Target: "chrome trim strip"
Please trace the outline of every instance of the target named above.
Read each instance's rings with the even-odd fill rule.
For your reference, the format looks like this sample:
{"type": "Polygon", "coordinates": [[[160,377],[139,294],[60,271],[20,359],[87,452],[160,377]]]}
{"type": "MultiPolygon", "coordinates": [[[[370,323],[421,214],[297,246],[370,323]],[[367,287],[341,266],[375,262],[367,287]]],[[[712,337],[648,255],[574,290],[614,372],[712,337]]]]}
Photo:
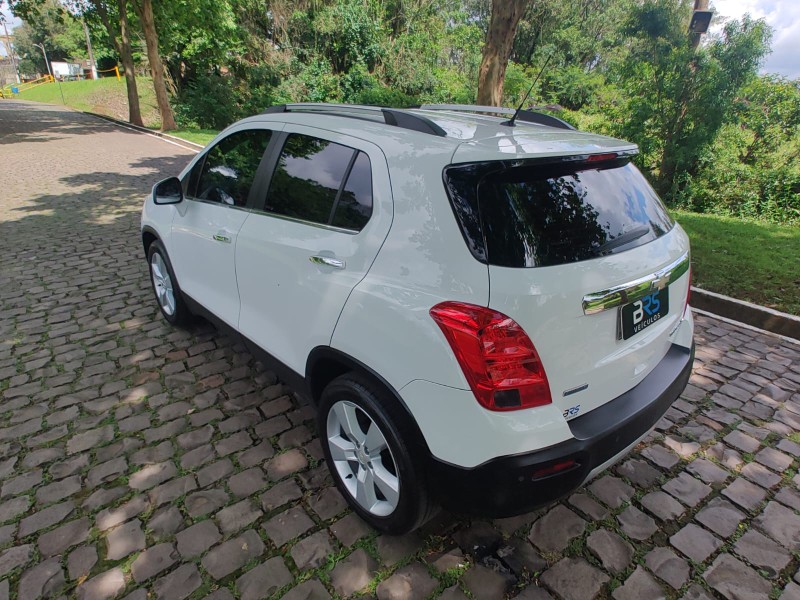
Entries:
{"type": "Polygon", "coordinates": [[[677,280],[689,270],[690,262],[690,255],[687,251],[683,256],[667,266],[652,274],[615,287],[585,295],[582,301],[584,315],[591,315],[622,306],[639,299],[655,291],[659,291],[677,280]]]}

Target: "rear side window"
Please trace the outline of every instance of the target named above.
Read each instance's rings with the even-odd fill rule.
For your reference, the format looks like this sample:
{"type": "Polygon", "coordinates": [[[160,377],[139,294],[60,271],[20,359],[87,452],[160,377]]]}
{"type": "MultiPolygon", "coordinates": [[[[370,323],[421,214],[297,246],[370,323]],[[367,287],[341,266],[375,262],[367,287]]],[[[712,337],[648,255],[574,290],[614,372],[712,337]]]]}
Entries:
{"type": "Polygon", "coordinates": [[[630,249],[654,240],[670,230],[674,224],[655,192],[633,164],[617,160],[600,167],[584,163],[574,164],[522,166],[494,171],[484,175],[471,170],[471,185],[467,184],[465,176],[470,171],[455,169],[448,185],[454,208],[469,243],[478,245],[483,257],[473,252],[477,258],[496,266],[519,267],[551,266],[581,261],[630,249]],[[462,208],[472,203],[471,210],[462,208]]]}
{"type": "Polygon", "coordinates": [[[191,174],[189,184],[190,195],[199,199],[241,207],[245,206],[258,168],[271,136],[271,132],[267,130],[248,130],[230,134],[208,151],[204,160],[200,161],[191,174]]]}
{"type": "Polygon", "coordinates": [[[321,224],[325,224],[360,231],[369,219],[372,211],[372,186],[370,161],[366,154],[340,144],[300,134],[290,134],[285,143],[272,178],[265,206],[267,212],[321,224]]]}

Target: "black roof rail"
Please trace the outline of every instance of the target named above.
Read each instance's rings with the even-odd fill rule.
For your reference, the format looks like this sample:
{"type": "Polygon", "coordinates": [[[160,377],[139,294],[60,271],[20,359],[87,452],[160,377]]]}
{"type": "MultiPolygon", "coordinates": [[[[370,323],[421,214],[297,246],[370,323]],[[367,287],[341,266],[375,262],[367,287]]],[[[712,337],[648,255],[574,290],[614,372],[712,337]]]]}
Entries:
{"type": "Polygon", "coordinates": [[[313,112],[354,118],[377,117],[381,118],[385,124],[416,131],[441,137],[446,137],[446,132],[432,120],[424,116],[400,109],[361,105],[322,103],[294,103],[277,105],[268,108],[261,114],[270,114],[290,112],[313,112]]]}
{"type": "MultiPolygon", "coordinates": [[[[513,116],[517,110],[512,108],[455,104],[426,104],[419,107],[421,110],[446,111],[476,113],[482,113],[513,116]]],[[[563,129],[576,130],[576,128],[562,119],[543,113],[537,112],[530,110],[520,110],[516,120],[563,129]]]]}

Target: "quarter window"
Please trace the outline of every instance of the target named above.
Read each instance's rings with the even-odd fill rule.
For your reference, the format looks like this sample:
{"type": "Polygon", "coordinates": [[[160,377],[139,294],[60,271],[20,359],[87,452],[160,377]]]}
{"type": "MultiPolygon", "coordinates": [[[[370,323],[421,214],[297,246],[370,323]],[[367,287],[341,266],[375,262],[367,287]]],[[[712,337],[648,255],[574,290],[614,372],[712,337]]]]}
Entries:
{"type": "MultiPolygon", "coordinates": [[[[270,130],[248,130],[234,133],[225,138],[208,151],[198,175],[195,197],[199,199],[241,207],[245,206],[258,168],[271,136],[270,130]]],[[[190,178],[190,191],[195,179],[194,174],[190,178]]]]}
{"type": "Polygon", "coordinates": [[[372,188],[369,158],[363,153],[337,143],[299,134],[290,134],[287,138],[275,168],[265,206],[267,212],[321,224],[331,224],[345,228],[359,230],[366,224],[372,212],[372,188]]]}

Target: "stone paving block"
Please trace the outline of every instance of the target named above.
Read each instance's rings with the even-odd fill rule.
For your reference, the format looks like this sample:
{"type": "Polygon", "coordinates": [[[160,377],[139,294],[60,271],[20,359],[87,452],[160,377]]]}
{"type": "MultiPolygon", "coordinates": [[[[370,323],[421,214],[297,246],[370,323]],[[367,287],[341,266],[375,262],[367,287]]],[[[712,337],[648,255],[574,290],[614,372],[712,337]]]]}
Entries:
{"type": "Polygon", "coordinates": [[[276,484],[260,496],[261,504],[264,511],[268,513],[290,502],[301,498],[303,494],[296,482],[292,480],[288,480],[276,484]]]}
{"type": "Polygon", "coordinates": [[[695,519],[721,537],[726,538],[732,536],[737,530],[740,524],[746,517],[743,513],[738,510],[733,504],[719,497],[712,500],[701,510],[695,515],[695,519]]]}
{"type": "Polygon", "coordinates": [[[548,589],[564,600],[582,600],[595,597],[609,580],[608,576],[588,563],[584,558],[564,558],[546,571],[540,579],[548,589]]]}
{"type": "Polygon", "coordinates": [[[201,488],[206,487],[221,480],[235,471],[232,462],[228,459],[223,459],[204,467],[197,472],[197,480],[201,488]]]}
{"type": "Polygon", "coordinates": [[[254,507],[250,499],[246,499],[220,510],[215,516],[222,532],[227,536],[248,526],[258,520],[262,516],[262,511],[254,507]]]}
{"type": "Polygon", "coordinates": [[[533,544],[542,551],[557,552],[564,550],[572,539],[583,534],[586,526],[586,521],[562,505],[557,505],[546,514],[535,522],[528,537],[533,544]]]}
{"type": "Polygon", "coordinates": [[[202,578],[197,568],[194,564],[184,564],[179,567],[170,573],[156,580],[153,586],[157,600],[182,600],[188,597],[197,589],[202,585],[202,578]]]}
{"type": "Polygon", "coordinates": [[[32,502],[30,495],[10,499],[0,504],[0,522],[4,522],[12,520],[27,512],[32,502]]]}
{"type": "Polygon", "coordinates": [[[133,465],[150,465],[164,462],[171,458],[174,454],[174,448],[170,440],[166,440],[154,446],[150,446],[136,451],[130,456],[130,463],[133,465]]]}
{"type": "Polygon", "coordinates": [[[0,577],[3,577],[16,568],[26,564],[33,558],[34,548],[32,544],[25,544],[0,551],[0,577]]]}
{"type": "Polygon", "coordinates": [[[749,480],[765,488],[773,488],[780,484],[781,480],[780,476],[774,473],[761,464],[754,462],[752,462],[745,465],[741,470],[741,474],[749,480]]]}
{"type": "Polygon", "coordinates": [[[635,507],[630,505],[616,517],[626,535],[637,540],[646,540],[655,533],[658,529],[653,519],[635,507]]]}
{"type": "Polygon", "coordinates": [[[104,509],[97,513],[95,520],[95,526],[102,531],[112,528],[141,514],[150,508],[150,505],[147,498],[143,496],[134,496],[128,501],[116,507],[104,509]]]}
{"type": "Polygon", "coordinates": [[[698,458],[687,465],[686,470],[696,476],[707,484],[719,483],[723,483],[730,477],[729,473],[712,462],[704,458],[698,458]]]}
{"type": "Polygon", "coordinates": [[[147,529],[151,534],[155,540],[160,541],[171,537],[177,532],[183,529],[184,525],[184,520],[179,508],[172,506],[168,506],[160,509],[153,513],[153,514],[147,522],[147,529]]]}
{"type": "Polygon", "coordinates": [[[330,573],[331,583],[336,593],[343,597],[347,597],[367,587],[377,572],[378,563],[362,549],[357,549],[344,559],[340,560],[330,573]]]}
{"type": "Polygon", "coordinates": [[[180,497],[197,488],[197,485],[193,476],[188,475],[175,479],[151,489],[148,495],[151,504],[156,507],[166,503],[172,502],[180,497]]]}
{"type": "Polygon", "coordinates": [[[641,567],[637,566],[633,573],[630,575],[623,585],[614,590],[612,595],[615,600],[666,600],[666,596],[663,590],[656,580],[641,567]]]}
{"type": "Polygon", "coordinates": [[[266,466],[267,475],[273,481],[277,481],[287,476],[297,472],[307,467],[307,459],[299,449],[292,449],[271,459],[266,466]]]}
{"type": "Polygon", "coordinates": [[[110,560],[119,560],[138,550],[146,548],[145,537],[140,519],[134,519],[110,531],[106,536],[106,557],[110,560]]]}
{"type": "MultiPolygon", "coordinates": [[[[445,589],[440,596],[440,600],[468,600],[468,598],[464,592],[456,585],[454,585],[445,589]]],[[[522,598],[522,594],[520,594],[517,598],[522,598]]]]}
{"type": "Polygon", "coordinates": [[[282,597],[282,600],[330,600],[331,596],[322,584],[318,579],[310,579],[293,588],[282,597]]]}
{"type": "Polygon", "coordinates": [[[108,571],[104,572],[81,584],[76,589],[76,596],[78,600],[109,600],[115,597],[125,589],[125,577],[123,572],[118,566],[108,571]]]}
{"type": "Polygon", "coordinates": [[[645,562],[648,568],[660,578],[676,590],[678,590],[688,581],[690,572],[689,564],[669,549],[662,547],[657,547],[650,551],[645,557],[645,562]]]}
{"type": "Polygon", "coordinates": [[[779,473],[783,472],[791,466],[793,462],[793,458],[775,449],[767,447],[759,451],[755,456],[755,460],[762,464],[779,473]]]}
{"type": "Polygon", "coordinates": [[[161,484],[175,477],[178,473],[176,466],[171,460],[163,462],[146,465],[134,473],[130,475],[128,482],[130,488],[140,491],[144,491],[161,484]]]}
{"type": "Polygon", "coordinates": [[[742,478],[737,478],[726,488],[721,493],[741,507],[751,511],[758,507],[766,497],[766,491],[754,484],[742,478]]]}
{"type": "Polygon", "coordinates": [[[347,503],[336,487],[329,487],[313,493],[308,499],[308,503],[312,510],[323,520],[328,520],[343,512],[348,507],[347,503]]]}
{"type": "Polygon", "coordinates": [[[710,533],[697,525],[690,523],[670,537],[670,543],[686,556],[698,563],[703,562],[713,553],[722,546],[722,542],[715,537],[710,533]]]}
{"type": "Polygon", "coordinates": [[[740,431],[734,430],[723,438],[726,443],[743,452],[752,453],[756,452],[759,449],[760,445],[759,441],[740,431]]]}
{"type": "Polygon", "coordinates": [[[293,578],[281,557],[274,557],[248,571],[236,580],[236,587],[240,595],[241,600],[258,600],[269,597],[282,588],[292,582],[293,578]]]}
{"type": "Polygon", "coordinates": [[[262,464],[265,461],[273,456],[275,452],[269,441],[264,441],[259,444],[242,452],[237,455],[237,461],[242,467],[247,468],[262,464]]]}
{"type": "Polygon", "coordinates": [[[465,588],[476,598],[484,598],[487,600],[502,600],[515,581],[511,576],[489,568],[479,564],[475,564],[462,576],[462,582],[465,588]]]}
{"type": "Polygon", "coordinates": [[[746,565],[728,554],[723,553],[718,556],[703,576],[707,583],[719,593],[729,600],[737,600],[741,598],[767,598],[771,589],[771,584],[746,565]]]}
{"type": "Polygon", "coordinates": [[[587,539],[587,546],[592,553],[600,560],[604,568],[616,574],[623,572],[630,564],[633,558],[634,550],[632,546],[617,534],[606,529],[598,529],[590,534],[587,539]]]}
{"type": "Polygon", "coordinates": [[[634,489],[622,480],[610,475],[606,475],[596,480],[588,486],[589,491],[602,502],[613,509],[619,508],[633,496],[634,489]]]}
{"type": "Polygon", "coordinates": [[[671,496],[661,491],[654,491],[642,497],[641,504],[651,513],[663,521],[672,521],[680,517],[685,511],[683,506],[671,496]]]}
{"type": "Polygon", "coordinates": [[[87,518],[81,518],[44,533],[38,539],[37,544],[42,555],[48,557],[60,554],[69,548],[85,541],[89,535],[89,522],[87,518]]]}
{"type": "Polygon", "coordinates": [[[298,506],[278,514],[264,523],[262,527],[275,545],[279,547],[308,531],[314,527],[314,523],[303,509],[304,508],[298,506]]]}
{"type": "Polygon", "coordinates": [[[632,458],[619,465],[616,469],[617,474],[631,481],[634,485],[644,488],[648,488],[656,482],[661,477],[662,473],[645,461],[638,459],[632,458]]]}
{"type": "Polygon", "coordinates": [[[642,450],[641,454],[656,465],[664,469],[668,470],[675,466],[681,459],[673,453],[662,446],[658,445],[653,445],[642,450]]]}
{"type": "Polygon", "coordinates": [[[140,553],[131,565],[131,574],[133,578],[137,583],[141,583],[151,578],[169,568],[178,561],[179,556],[173,544],[167,543],[162,543],[150,547],[140,553]]]}
{"type": "Polygon", "coordinates": [[[229,477],[227,481],[228,487],[232,494],[237,497],[244,497],[249,496],[267,487],[268,481],[265,474],[261,468],[257,467],[252,467],[229,477]]]}
{"type": "Polygon", "coordinates": [[[17,600],[32,600],[45,597],[55,597],[66,583],[64,573],[61,567],[59,557],[54,557],[39,563],[21,575],[17,595],[17,600]]]}
{"type": "Polygon", "coordinates": [[[264,545],[261,539],[254,530],[248,530],[239,536],[212,548],[201,561],[202,566],[214,579],[218,580],[229,575],[239,569],[250,561],[261,556],[264,550],[264,545]]]}
{"type": "Polygon", "coordinates": [[[571,505],[589,518],[595,520],[604,520],[610,513],[609,509],[597,502],[586,494],[581,492],[578,492],[571,495],[568,500],[571,505]]]}
{"type": "Polygon", "coordinates": [[[92,568],[98,561],[98,556],[95,546],[91,545],[77,548],[70,553],[67,562],[68,575],[71,580],[75,580],[87,576],[90,572],[92,568]]]}
{"type": "Polygon", "coordinates": [[[223,489],[209,489],[191,493],[184,500],[184,505],[187,513],[193,518],[212,513],[226,504],[229,500],[229,496],[223,489]]]}
{"type": "Polygon", "coordinates": [[[343,546],[350,547],[357,541],[370,533],[371,529],[356,513],[351,513],[332,524],[330,529],[337,539],[343,546]]]}
{"type": "Polygon", "coordinates": [[[776,578],[779,574],[791,561],[791,555],[783,548],[776,543],[757,531],[751,529],[738,539],[734,547],[736,553],[753,565],[760,568],[772,578],[776,578]]]}
{"type": "Polygon", "coordinates": [[[307,537],[296,543],[291,549],[290,554],[298,569],[303,570],[316,568],[322,566],[325,562],[328,555],[334,552],[334,547],[328,535],[327,531],[322,530],[307,537]]]}
{"type": "Polygon", "coordinates": [[[763,531],[773,539],[786,548],[793,551],[800,550],[800,517],[791,510],[776,502],[770,501],[766,506],[763,512],[753,521],[754,525],[763,531]]]}
{"type": "Polygon", "coordinates": [[[202,555],[207,550],[222,539],[222,536],[215,524],[210,519],[196,524],[176,534],[177,550],[183,558],[190,558],[202,555]]]}
{"type": "Polygon", "coordinates": [[[661,488],[691,508],[697,506],[705,497],[711,493],[712,488],[684,472],[682,472],[676,478],[669,480],[661,488]]]}

